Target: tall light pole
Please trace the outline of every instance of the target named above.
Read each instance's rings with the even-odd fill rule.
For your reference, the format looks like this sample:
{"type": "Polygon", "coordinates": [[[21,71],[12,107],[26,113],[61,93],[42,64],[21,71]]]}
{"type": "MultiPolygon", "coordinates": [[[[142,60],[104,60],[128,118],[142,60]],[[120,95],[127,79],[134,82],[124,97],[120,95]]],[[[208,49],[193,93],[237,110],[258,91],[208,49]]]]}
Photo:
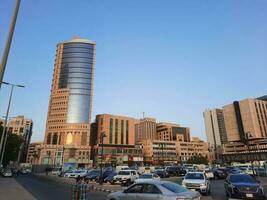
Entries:
{"type": "Polygon", "coordinates": [[[11,90],[10,93],[8,105],[5,117],[4,127],[2,133],[0,143],[0,156],[1,154],[0,167],[2,164],[2,154],[4,154],[4,150],[3,147],[5,144],[4,145],[6,135],[7,131],[6,133],[7,124],[9,113],[11,103],[13,92],[14,87],[18,87],[23,88],[26,86],[13,84],[6,82],[2,82],[2,84],[10,85],[11,86],[11,90]]]}
{"type": "Polygon", "coordinates": [[[100,177],[99,182],[100,186],[102,183],[103,169],[102,171],[103,166],[102,168],[103,153],[103,145],[104,137],[106,137],[105,133],[103,131],[100,136],[101,150],[101,154],[100,169],[100,175],[99,179],[100,177]]]}
{"type": "Polygon", "coordinates": [[[12,20],[10,26],[7,40],[5,46],[0,65],[0,89],[3,79],[5,70],[8,57],[11,44],[15,27],[17,17],[19,9],[20,3],[21,0],[16,0],[16,5],[13,13],[12,20]]]}

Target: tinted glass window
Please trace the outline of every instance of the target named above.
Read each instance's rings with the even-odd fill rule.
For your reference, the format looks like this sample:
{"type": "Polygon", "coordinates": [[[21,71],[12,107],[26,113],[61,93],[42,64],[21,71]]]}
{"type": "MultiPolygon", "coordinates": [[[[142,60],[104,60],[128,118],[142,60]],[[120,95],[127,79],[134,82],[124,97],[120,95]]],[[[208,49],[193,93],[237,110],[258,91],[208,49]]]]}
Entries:
{"type": "Polygon", "coordinates": [[[161,192],[155,185],[149,184],[144,184],[143,186],[142,193],[156,194],[160,194],[161,192]]]}
{"type": "Polygon", "coordinates": [[[128,171],[119,171],[118,175],[130,175],[130,172],[128,171]]]}
{"type": "Polygon", "coordinates": [[[139,177],[141,179],[152,179],[152,175],[148,174],[144,174],[139,177]]]}
{"type": "Polygon", "coordinates": [[[161,186],[167,189],[172,192],[177,193],[179,193],[187,191],[187,189],[175,183],[165,183],[161,184],[161,186]]]}
{"type": "Polygon", "coordinates": [[[185,179],[204,179],[204,175],[201,173],[187,173],[185,177],[185,179]]]}
{"type": "Polygon", "coordinates": [[[234,183],[241,182],[252,183],[256,183],[256,180],[250,176],[248,175],[231,175],[229,179],[230,181],[230,182],[234,183]]]}
{"type": "Polygon", "coordinates": [[[142,191],[142,187],[144,186],[140,184],[136,184],[138,185],[135,185],[130,188],[126,190],[126,193],[141,193],[142,191]]]}

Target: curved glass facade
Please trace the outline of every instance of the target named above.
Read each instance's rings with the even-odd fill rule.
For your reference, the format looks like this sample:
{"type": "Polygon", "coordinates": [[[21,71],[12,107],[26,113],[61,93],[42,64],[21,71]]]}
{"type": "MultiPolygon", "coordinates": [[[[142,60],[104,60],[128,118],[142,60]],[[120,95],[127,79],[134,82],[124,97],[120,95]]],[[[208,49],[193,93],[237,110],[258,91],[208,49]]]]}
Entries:
{"type": "Polygon", "coordinates": [[[90,109],[92,90],[92,84],[94,61],[94,44],[86,43],[74,42],[69,43],[64,43],[63,48],[61,69],[59,78],[58,87],[60,89],[69,88],[69,96],[67,116],[67,123],[90,123],[89,118],[91,112],[90,109]]]}

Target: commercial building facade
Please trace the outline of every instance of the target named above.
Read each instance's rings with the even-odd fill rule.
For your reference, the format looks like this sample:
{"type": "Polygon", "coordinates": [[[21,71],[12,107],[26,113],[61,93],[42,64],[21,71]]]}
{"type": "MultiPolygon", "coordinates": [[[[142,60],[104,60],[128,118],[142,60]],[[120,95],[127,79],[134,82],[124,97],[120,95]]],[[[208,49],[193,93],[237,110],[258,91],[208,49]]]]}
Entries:
{"type": "Polygon", "coordinates": [[[44,142],[44,144],[41,149],[40,164],[46,164],[50,163],[59,164],[57,160],[58,155],[61,155],[63,164],[70,162],[75,163],[79,166],[84,166],[91,165],[92,161],[90,159],[90,128],[92,104],[93,87],[95,56],[95,42],[89,40],[77,38],[57,44],[57,49],[50,97],[49,104],[44,142]]]}
{"type": "Polygon", "coordinates": [[[139,163],[143,161],[142,153],[142,149],[140,145],[135,145],[135,119],[130,117],[117,115],[105,114],[96,115],[96,119],[94,123],[94,128],[95,132],[92,132],[91,138],[93,138],[92,142],[93,148],[92,160],[93,159],[95,165],[99,164],[101,157],[104,164],[107,165],[113,165],[113,166],[124,163],[131,164],[134,162],[139,163]],[[102,148],[103,150],[103,157],[102,154],[102,148]]]}
{"type": "Polygon", "coordinates": [[[231,104],[227,105],[223,107],[223,112],[225,120],[225,124],[228,140],[228,141],[232,142],[237,141],[244,141],[245,137],[245,133],[249,132],[252,138],[267,138],[267,100],[263,100],[259,99],[245,99],[240,101],[236,101],[231,104]]]}
{"type": "Polygon", "coordinates": [[[200,155],[204,157],[211,163],[214,159],[214,158],[209,150],[208,143],[203,141],[196,137],[193,137],[192,140],[187,142],[178,140],[174,141],[152,140],[143,140],[141,143],[143,147],[144,162],[145,164],[149,164],[160,165],[170,163],[186,163],[187,160],[192,157],[196,156],[200,156],[200,155]]]}
{"type": "Polygon", "coordinates": [[[156,135],[157,140],[172,141],[176,141],[176,140],[180,141],[184,141],[189,142],[190,140],[190,129],[187,127],[182,127],[178,124],[166,123],[161,122],[163,123],[157,123],[156,132],[157,132],[156,135]]]}
{"type": "Polygon", "coordinates": [[[139,120],[138,121],[135,125],[136,142],[139,142],[143,140],[154,139],[156,139],[156,119],[152,118],[143,118],[139,120]]]}
{"type": "Polygon", "coordinates": [[[23,143],[21,144],[19,153],[18,158],[18,162],[23,163],[25,163],[27,160],[27,155],[29,146],[31,139],[32,133],[33,123],[32,119],[26,118],[22,115],[18,115],[18,116],[13,118],[8,121],[7,128],[8,132],[21,136],[23,140],[23,143]]]}

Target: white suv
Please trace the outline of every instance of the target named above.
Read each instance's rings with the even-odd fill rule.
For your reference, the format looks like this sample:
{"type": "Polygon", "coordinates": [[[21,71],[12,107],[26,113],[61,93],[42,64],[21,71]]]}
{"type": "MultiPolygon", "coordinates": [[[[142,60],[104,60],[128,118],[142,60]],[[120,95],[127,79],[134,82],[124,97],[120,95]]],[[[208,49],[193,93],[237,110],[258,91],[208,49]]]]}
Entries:
{"type": "Polygon", "coordinates": [[[210,194],[210,182],[206,176],[205,173],[201,172],[188,172],[185,176],[182,182],[182,185],[188,189],[195,190],[196,190],[203,194],[203,193],[207,195],[210,194]]]}
{"type": "Polygon", "coordinates": [[[133,183],[134,183],[135,180],[138,179],[139,176],[136,170],[121,170],[123,171],[119,171],[117,175],[113,177],[113,182],[112,180],[111,184],[120,183],[124,185],[127,184],[125,185],[129,185],[133,183]]]}

